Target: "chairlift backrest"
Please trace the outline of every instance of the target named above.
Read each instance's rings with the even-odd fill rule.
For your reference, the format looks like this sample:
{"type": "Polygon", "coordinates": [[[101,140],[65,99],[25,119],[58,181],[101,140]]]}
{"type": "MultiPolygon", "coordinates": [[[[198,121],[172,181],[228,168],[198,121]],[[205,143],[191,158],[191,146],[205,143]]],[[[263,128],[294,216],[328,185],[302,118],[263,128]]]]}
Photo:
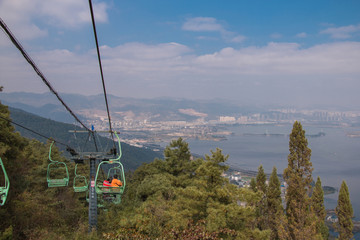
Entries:
{"type": "Polygon", "coordinates": [[[77,165],[79,164],[76,164],[75,167],[75,176],[73,182],[73,186],[74,192],[84,192],[88,190],[88,184],[87,180],[85,176],[79,175],[77,173],[77,165]]]}

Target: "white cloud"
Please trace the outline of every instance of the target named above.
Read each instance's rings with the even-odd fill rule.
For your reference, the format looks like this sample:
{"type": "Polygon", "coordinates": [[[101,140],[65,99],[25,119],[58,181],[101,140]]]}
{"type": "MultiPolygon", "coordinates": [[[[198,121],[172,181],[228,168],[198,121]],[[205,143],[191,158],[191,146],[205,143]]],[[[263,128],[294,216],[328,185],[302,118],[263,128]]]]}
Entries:
{"type": "Polygon", "coordinates": [[[330,38],[339,39],[347,39],[352,37],[354,33],[359,33],[360,31],[360,24],[356,25],[352,25],[339,27],[331,27],[321,31],[320,33],[323,34],[328,34],[332,37],[330,38]]]}
{"type": "MultiPolygon", "coordinates": [[[[356,42],[339,42],[341,43],[323,44],[318,45],[308,48],[302,49],[299,44],[293,43],[271,43],[262,47],[250,47],[235,49],[230,47],[224,48],[217,52],[197,56],[192,54],[191,49],[184,45],[176,43],[168,43],[153,45],[148,45],[140,43],[129,43],[115,47],[101,46],[101,53],[106,66],[116,73],[120,74],[123,69],[128,69],[135,73],[137,70],[142,69],[140,75],[146,76],[146,71],[156,72],[158,71],[171,73],[181,66],[194,73],[202,72],[206,75],[218,75],[225,74],[229,71],[236,74],[275,75],[282,75],[295,74],[299,75],[318,74],[327,75],[347,73],[353,73],[360,74],[360,43],[356,42]],[[125,65],[118,65],[120,62],[125,65]]],[[[68,72],[74,72],[71,68],[76,69],[80,66],[90,69],[94,67],[87,64],[91,58],[96,65],[96,51],[94,50],[82,55],[77,54],[68,50],[60,50],[45,51],[37,53],[37,57],[42,65],[46,65],[54,71],[62,67],[66,67],[68,72]]],[[[6,55],[1,57],[6,60],[6,55]]]]}
{"type": "Polygon", "coordinates": [[[274,33],[269,36],[274,39],[278,39],[282,38],[282,35],[278,33],[274,33]]]}
{"type": "Polygon", "coordinates": [[[306,38],[307,37],[307,33],[303,32],[296,34],[296,37],[301,38],[306,38]]]}
{"type": "Polygon", "coordinates": [[[238,43],[243,42],[246,38],[247,37],[240,35],[238,35],[230,39],[230,42],[238,43]]]}
{"type": "MultiPolygon", "coordinates": [[[[77,1],[69,0],[54,0],[50,1],[42,1],[39,5],[40,14],[49,19],[49,23],[56,26],[64,28],[72,28],[77,27],[85,23],[90,23],[91,21],[89,6],[88,1],[84,0],[77,1]]],[[[101,2],[99,3],[93,3],[93,8],[96,22],[101,23],[109,21],[106,13],[107,7],[106,3],[101,2]]]]}
{"type": "Polygon", "coordinates": [[[102,46],[101,49],[103,55],[108,58],[116,58],[119,56],[125,58],[131,59],[148,60],[164,60],[180,56],[191,51],[187,46],[177,43],[172,42],[168,43],[153,45],[148,45],[140,43],[127,43],[113,48],[106,46],[102,46]]]}
{"type": "Polygon", "coordinates": [[[201,40],[211,40],[214,41],[219,39],[215,37],[205,36],[197,36],[196,39],[201,40]]]}
{"type": "Polygon", "coordinates": [[[238,50],[231,48],[226,48],[216,53],[199,56],[196,61],[205,72],[216,68],[216,74],[220,75],[229,72],[240,75],[263,75],[264,77],[269,75],[280,76],[288,76],[292,74],[297,75],[321,75],[326,76],[334,74],[342,74],[346,73],[353,74],[360,74],[360,43],[356,42],[346,42],[344,43],[324,44],[301,50],[300,45],[292,43],[270,43],[266,46],[261,48],[255,47],[242,48],[238,50]]]}
{"type": "MultiPolygon", "coordinates": [[[[139,43],[129,43],[113,47],[101,46],[105,79],[109,93],[125,96],[141,97],[160,96],[199,96],[203,94],[212,97],[225,97],[238,96],[245,83],[248,90],[242,94],[250,94],[250,88],[260,88],[264,86],[270,92],[280,91],[276,87],[280,80],[283,85],[282,91],[289,90],[285,88],[300,83],[304,87],[312,88],[316,82],[321,81],[318,85],[328,84],[328,88],[339,86],[350,91],[356,87],[345,84],[357,82],[360,76],[360,42],[338,42],[329,44],[321,44],[308,48],[303,48],[297,43],[273,43],[260,47],[254,46],[236,49],[228,47],[216,52],[202,55],[195,55],[187,46],[176,43],[166,43],[154,45],[150,45],[139,43]]],[[[53,50],[33,53],[39,67],[48,78],[58,92],[73,92],[91,94],[99,93],[102,89],[95,50],[80,54],[65,50],[53,50]]],[[[42,84],[36,75],[30,67],[25,68],[24,60],[17,54],[1,54],[0,59],[0,68],[2,83],[7,90],[18,91],[31,91],[33,85],[37,86],[42,84]],[[37,85],[32,82],[39,82],[37,85]]]]}
{"type": "Polygon", "coordinates": [[[223,31],[224,29],[222,25],[218,23],[216,19],[211,17],[196,17],[194,18],[190,18],[183,24],[182,28],[183,30],[200,32],[207,31],[223,31]]]}
{"type": "MultiPolygon", "coordinates": [[[[190,18],[183,24],[182,29],[187,31],[202,32],[219,32],[221,36],[225,41],[229,42],[238,43],[243,42],[246,38],[247,37],[237,34],[237,33],[226,30],[224,26],[218,22],[218,20],[214,18],[210,17],[196,17],[194,18],[190,18]]],[[[205,40],[212,39],[214,39],[213,38],[202,36],[200,36],[196,38],[198,39],[205,40]]]]}
{"type": "MultiPolygon", "coordinates": [[[[41,0],[2,0],[0,3],[0,14],[2,18],[11,29],[16,29],[15,35],[22,39],[32,39],[45,36],[47,35],[46,25],[55,26],[62,29],[72,28],[76,28],[84,24],[91,22],[89,7],[86,0],[79,0],[75,1],[71,0],[49,0],[45,1],[41,0]],[[45,23],[45,25],[38,25],[37,22],[45,23]]],[[[107,6],[105,2],[93,3],[94,14],[97,22],[107,22],[107,6]]]]}

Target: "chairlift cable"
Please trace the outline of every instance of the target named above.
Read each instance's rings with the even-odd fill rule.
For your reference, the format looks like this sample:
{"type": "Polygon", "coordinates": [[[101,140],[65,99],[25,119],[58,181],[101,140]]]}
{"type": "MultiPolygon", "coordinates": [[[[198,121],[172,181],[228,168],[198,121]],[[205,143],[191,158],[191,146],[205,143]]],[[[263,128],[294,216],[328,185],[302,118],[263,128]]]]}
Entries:
{"type": "Polygon", "coordinates": [[[57,143],[67,147],[69,149],[74,149],[72,148],[68,145],[57,140],[53,138],[48,137],[31,129],[26,127],[11,120],[4,117],[0,116],[0,118],[9,122],[20,127],[33,133],[37,135],[47,139],[50,140],[51,140],[57,143]]]}
{"type": "Polygon", "coordinates": [[[108,103],[106,90],[103,72],[102,66],[100,53],[97,35],[95,21],[93,9],[91,0],[89,0],[89,6],[91,15],[92,23],[94,34],[97,52],[98,59],[100,71],[102,82],[105,100],[108,117],[109,123],[109,128],[114,145],[115,148],[115,145],[114,138],[112,129],[110,113],[108,103]]]}
{"type": "MultiPolygon", "coordinates": [[[[31,58],[27,53],[20,43],[15,37],[13,34],[2,19],[0,17],[0,26],[1,26],[3,30],[7,35],[15,46],[21,53],[27,61],[33,68],[37,75],[41,78],[45,85],[47,85],[50,90],[57,98],[71,115],[75,118],[75,120],[81,124],[87,131],[92,132],[89,128],[84,125],[81,121],[73,112],[67,105],[55,90],[48,81],[44,75],[37,66],[31,58]]],[[[94,137],[94,141],[95,143],[95,139],[94,137]]]]}

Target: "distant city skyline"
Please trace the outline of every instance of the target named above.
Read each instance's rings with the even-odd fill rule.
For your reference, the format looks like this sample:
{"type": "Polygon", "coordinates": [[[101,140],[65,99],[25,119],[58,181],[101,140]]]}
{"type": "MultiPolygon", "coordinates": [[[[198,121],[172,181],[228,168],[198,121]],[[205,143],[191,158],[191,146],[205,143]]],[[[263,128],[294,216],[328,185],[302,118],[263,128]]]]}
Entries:
{"type": "MultiPolygon", "coordinates": [[[[303,107],[317,105],[333,105],[359,109],[360,105],[360,2],[355,0],[343,2],[333,0],[305,1],[190,1],[143,0],[131,1],[93,1],[106,86],[109,93],[117,96],[139,98],[172,97],[195,99],[210,99],[221,98],[248,105],[255,104],[293,105],[303,107]]],[[[102,93],[102,88],[89,11],[88,1],[34,0],[1,0],[0,5],[0,17],[4,21],[58,92],[90,95],[102,93]]],[[[48,92],[47,88],[2,31],[0,35],[0,85],[4,86],[4,92],[48,92]]]]}

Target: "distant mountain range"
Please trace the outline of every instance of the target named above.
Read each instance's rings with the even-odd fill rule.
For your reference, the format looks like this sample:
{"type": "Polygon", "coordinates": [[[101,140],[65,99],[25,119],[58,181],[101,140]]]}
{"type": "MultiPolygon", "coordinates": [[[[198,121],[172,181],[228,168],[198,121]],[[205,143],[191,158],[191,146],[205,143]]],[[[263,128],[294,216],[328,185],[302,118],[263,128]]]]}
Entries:
{"type": "MultiPolygon", "coordinates": [[[[174,99],[168,98],[146,99],[123,98],[112,95],[108,95],[109,107],[112,119],[121,120],[129,116],[134,120],[139,119],[139,120],[148,119],[152,121],[166,121],[177,120],[190,121],[199,118],[204,118],[205,120],[214,119],[222,115],[232,115],[240,112],[244,114],[259,111],[259,108],[242,106],[223,100],[198,100],[174,99]]],[[[9,93],[1,92],[0,99],[6,105],[16,108],[50,119],[68,123],[74,123],[74,119],[66,110],[52,93],[43,93],[43,94],[19,92],[13,93],[9,93]]],[[[60,94],[61,97],[80,119],[85,120],[91,119],[95,115],[105,115],[106,111],[105,101],[103,95],[98,95],[88,96],[72,94],[60,94]]]]}
{"type": "MultiPolygon", "coordinates": [[[[88,134],[83,134],[79,133],[75,135],[68,130],[81,130],[80,127],[70,124],[59,122],[41,117],[13,107],[9,107],[11,118],[14,122],[30,129],[47,137],[52,137],[57,141],[68,145],[76,150],[89,151],[95,151],[93,141],[87,142],[88,134]]],[[[134,170],[144,162],[151,162],[156,158],[163,158],[162,152],[155,152],[150,149],[134,147],[125,143],[121,143],[122,151],[122,162],[126,170],[134,170]]],[[[113,147],[112,141],[105,137],[99,136],[95,139],[98,143],[99,151],[106,151],[112,147],[113,147]]],[[[35,134],[21,127],[15,125],[16,130],[20,132],[22,136],[32,139],[33,138],[37,139],[42,142],[47,142],[45,138],[35,134]]],[[[64,154],[69,156],[65,149],[66,147],[60,144],[56,144],[64,153],[64,154]]]]}

